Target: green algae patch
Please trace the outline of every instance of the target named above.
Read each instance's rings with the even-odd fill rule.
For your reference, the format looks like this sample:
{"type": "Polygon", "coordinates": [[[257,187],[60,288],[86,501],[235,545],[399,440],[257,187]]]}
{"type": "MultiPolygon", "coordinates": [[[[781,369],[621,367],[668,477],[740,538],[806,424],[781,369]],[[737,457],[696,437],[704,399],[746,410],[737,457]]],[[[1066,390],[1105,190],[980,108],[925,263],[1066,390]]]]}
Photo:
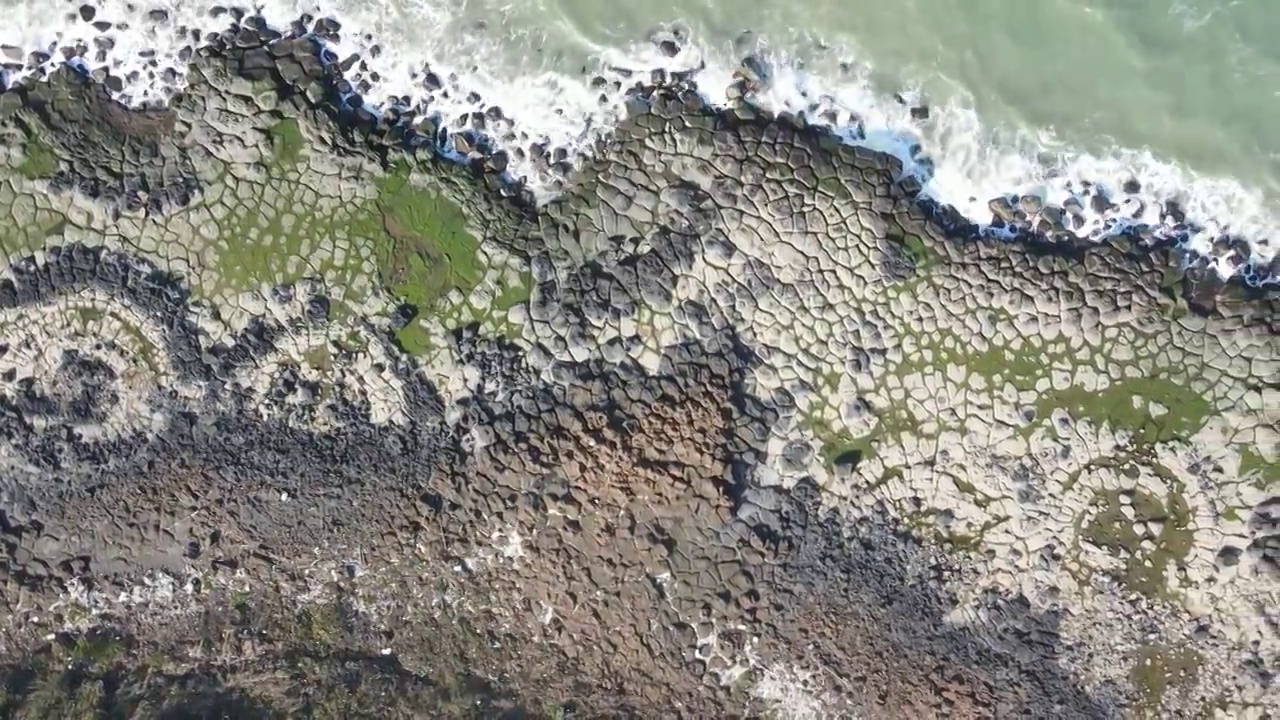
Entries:
{"type": "MultiPolygon", "coordinates": [[[[850,431],[836,423],[829,423],[814,412],[807,413],[798,418],[798,425],[812,434],[819,444],[819,455],[829,472],[840,466],[855,467],[875,456],[877,443],[883,440],[892,441],[903,434],[912,431],[917,424],[905,414],[891,407],[880,410],[870,410],[877,420],[876,426],[869,432],[860,436],[854,436],[850,431]]],[[[819,396],[834,394],[840,377],[837,373],[830,373],[819,381],[816,391],[819,396]]]]}
{"type": "Polygon", "coordinates": [[[95,664],[105,664],[113,661],[124,653],[126,649],[121,639],[105,634],[92,634],[77,639],[70,649],[69,656],[74,661],[95,664]]]}
{"type": "Polygon", "coordinates": [[[69,309],[69,313],[79,325],[78,332],[87,333],[97,324],[109,318],[119,323],[122,332],[130,337],[135,343],[136,357],[155,375],[159,375],[161,366],[156,357],[158,350],[150,339],[128,318],[117,313],[90,306],[77,306],[69,309]]]}
{"type": "MultiPolygon", "coordinates": [[[[239,200],[231,215],[231,225],[223,230],[222,238],[228,245],[219,255],[216,280],[218,286],[234,292],[243,292],[261,286],[288,282],[298,279],[285,273],[292,244],[283,229],[283,209],[267,206],[260,197],[251,196],[239,200]]],[[[286,186],[280,189],[286,193],[294,188],[286,186]]]]}
{"type": "Polygon", "coordinates": [[[510,282],[505,279],[500,281],[498,291],[487,314],[497,331],[510,340],[515,341],[520,339],[520,329],[507,320],[509,310],[519,305],[525,304],[530,300],[533,284],[532,277],[529,272],[521,272],[516,282],[510,282]]]}
{"type": "Polygon", "coordinates": [[[97,627],[77,637],[61,634],[40,651],[19,664],[7,664],[0,672],[0,718],[54,718],[70,720],[89,720],[107,716],[101,709],[111,697],[118,685],[115,681],[129,652],[131,641],[103,627],[97,627]]]}
{"type": "Polygon", "coordinates": [[[833,470],[838,466],[856,467],[871,456],[875,450],[872,437],[855,438],[852,434],[843,429],[832,428],[827,424],[807,417],[802,422],[802,426],[813,434],[819,445],[819,453],[827,470],[833,470]]]}
{"type": "MultiPolygon", "coordinates": [[[[949,331],[942,330],[931,334],[910,334],[917,344],[917,351],[902,360],[894,371],[900,376],[918,372],[922,373],[945,370],[950,364],[964,368],[968,374],[981,376],[992,382],[1010,382],[1017,390],[1032,390],[1040,379],[1050,377],[1056,363],[1064,358],[1063,350],[1024,337],[1022,348],[1015,349],[999,341],[988,341],[985,349],[978,349],[971,340],[949,331]],[[931,354],[926,361],[926,351],[931,354]]],[[[993,316],[1004,314],[986,310],[993,316]]]]}
{"type": "Polygon", "coordinates": [[[269,168],[275,170],[288,169],[298,162],[306,145],[299,122],[296,118],[287,118],[282,120],[268,130],[272,153],[272,161],[268,164],[269,168]]]}
{"type": "Polygon", "coordinates": [[[433,339],[431,333],[416,320],[395,333],[393,339],[396,345],[402,352],[419,357],[424,356],[437,348],[437,344],[433,339]]]}
{"type": "Polygon", "coordinates": [[[307,350],[303,355],[302,359],[304,363],[313,368],[325,372],[330,371],[333,367],[333,361],[331,351],[327,345],[318,345],[307,350]]]}
{"type": "Polygon", "coordinates": [[[503,283],[500,291],[493,301],[493,309],[498,312],[505,313],[515,306],[527,303],[530,299],[532,291],[532,275],[528,272],[522,272],[517,283],[503,283]]]}
{"type": "Polygon", "coordinates": [[[997,377],[1010,383],[1019,390],[1032,389],[1038,379],[1049,376],[1051,369],[1048,354],[1024,350],[1017,351],[1004,347],[992,346],[985,350],[973,352],[960,358],[964,366],[970,371],[994,381],[997,377]]]}
{"type": "Polygon", "coordinates": [[[1239,476],[1243,481],[1251,483],[1260,490],[1265,490],[1280,482],[1280,462],[1267,460],[1258,450],[1250,446],[1244,446],[1241,450],[1239,469],[1239,476]]]}
{"type": "Polygon", "coordinates": [[[327,652],[340,643],[348,633],[344,603],[340,600],[334,600],[304,608],[293,618],[295,625],[294,640],[313,650],[327,652]]]}
{"type": "Polygon", "coordinates": [[[107,314],[101,309],[93,307],[74,307],[69,311],[75,315],[83,326],[88,326],[100,321],[105,318],[107,314]]]}
{"type": "Polygon", "coordinates": [[[922,273],[937,264],[941,259],[938,253],[930,247],[923,237],[914,233],[907,233],[900,235],[891,235],[885,240],[898,246],[905,255],[910,258],[916,271],[922,273]]]}
{"type": "Polygon", "coordinates": [[[1137,660],[1129,672],[1129,679],[1138,693],[1143,709],[1157,717],[1161,711],[1164,698],[1169,692],[1179,688],[1192,686],[1197,681],[1202,660],[1201,654],[1188,647],[1161,645],[1147,645],[1139,648],[1137,660]]]}
{"type": "Polygon", "coordinates": [[[480,243],[468,229],[467,217],[456,204],[437,193],[415,187],[410,181],[408,167],[402,165],[392,174],[376,182],[380,192],[378,200],[386,241],[377,251],[378,269],[387,288],[422,311],[429,308],[455,288],[465,296],[484,278],[484,269],[479,260],[480,243]]]}
{"type": "MultiPolygon", "coordinates": [[[[874,452],[874,440],[880,433],[874,432],[861,437],[856,437],[845,428],[822,419],[819,412],[810,411],[798,416],[798,425],[812,434],[817,441],[819,454],[827,470],[831,471],[840,466],[855,467],[872,456],[874,452]]],[[[834,396],[838,389],[841,377],[838,372],[828,372],[817,378],[812,389],[816,399],[834,396]]]]}
{"type": "MultiPolygon", "coordinates": [[[[479,259],[480,243],[470,231],[467,216],[458,206],[440,193],[416,187],[411,181],[409,167],[400,163],[393,173],[375,182],[379,190],[378,205],[382,222],[381,241],[374,250],[381,284],[400,300],[413,306],[421,316],[446,315],[452,308],[442,307],[454,292],[464,298],[484,280],[485,268],[479,259]]],[[[433,348],[432,339],[420,321],[415,320],[397,333],[396,339],[402,350],[418,356],[433,348]]]]}
{"type": "MultiPolygon", "coordinates": [[[[936,530],[936,536],[939,541],[948,545],[953,549],[960,552],[981,553],[986,532],[1003,524],[1009,520],[1009,516],[997,516],[986,521],[974,531],[969,533],[949,530],[936,530]]],[[[944,516],[950,511],[943,511],[944,516]]]]}
{"type": "Polygon", "coordinates": [[[1164,501],[1140,489],[1099,492],[1093,503],[1094,516],[1081,529],[1081,538],[1123,561],[1125,566],[1118,578],[1127,588],[1152,598],[1172,599],[1166,581],[1166,573],[1187,558],[1194,543],[1191,512],[1186,498],[1172,491],[1164,501]]]}
{"type": "Polygon", "coordinates": [[[1132,432],[1134,444],[1145,445],[1190,437],[1198,431],[1212,412],[1209,402],[1182,383],[1159,377],[1145,377],[1114,382],[1102,391],[1088,391],[1078,387],[1048,392],[1039,400],[1037,410],[1042,418],[1062,407],[1078,420],[1087,420],[1098,425],[1106,424],[1117,430],[1124,429],[1132,432]],[[1165,412],[1152,413],[1151,402],[1159,404],[1165,412]]]}
{"type": "Polygon", "coordinates": [[[473,309],[468,302],[473,290],[488,281],[489,265],[481,260],[479,239],[470,229],[469,216],[445,194],[413,184],[411,164],[399,162],[386,173],[369,179],[376,194],[360,201],[342,203],[326,198],[322,207],[305,184],[283,170],[305,152],[306,142],[297,120],[286,119],[270,130],[273,152],[268,162],[269,181],[237,181],[232,188],[232,209],[220,231],[226,247],[220,253],[211,294],[238,293],[313,277],[345,292],[330,308],[334,319],[348,318],[354,306],[366,301],[359,293],[377,289],[413,308],[414,320],[395,334],[403,351],[420,356],[439,343],[436,325],[423,319],[463,323],[493,315],[497,328],[514,334],[497,315],[528,299],[532,283],[528,277],[498,279],[494,284],[492,305],[473,309]]]}
{"type": "Polygon", "coordinates": [[[900,516],[907,527],[916,537],[944,546],[958,553],[980,553],[986,532],[1008,521],[1008,516],[993,517],[971,532],[965,532],[949,528],[955,519],[952,510],[922,506],[916,497],[897,505],[900,516]]]}
{"type": "Polygon", "coordinates": [[[24,148],[24,158],[17,168],[18,173],[28,179],[35,179],[51,177],[58,171],[58,159],[54,152],[37,136],[31,135],[24,148]]]}
{"type": "MultiPolygon", "coordinates": [[[[64,232],[68,224],[64,216],[54,211],[41,208],[34,211],[35,218],[27,222],[0,226],[0,249],[7,258],[29,257],[58,243],[55,238],[64,232]]],[[[13,212],[13,205],[6,208],[0,205],[0,211],[7,210],[10,216],[13,212]]]]}

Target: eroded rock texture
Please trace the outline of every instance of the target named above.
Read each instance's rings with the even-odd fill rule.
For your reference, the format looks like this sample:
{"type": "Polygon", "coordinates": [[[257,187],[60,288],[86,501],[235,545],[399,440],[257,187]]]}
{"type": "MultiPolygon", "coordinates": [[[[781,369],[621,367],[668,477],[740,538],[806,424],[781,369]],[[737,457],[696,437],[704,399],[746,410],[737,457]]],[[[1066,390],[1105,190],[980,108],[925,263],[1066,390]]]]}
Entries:
{"type": "Polygon", "coordinates": [[[500,155],[441,160],[431,125],[353,110],[337,70],[318,61],[312,43],[239,30],[193,61],[190,88],[163,110],[128,110],[70,71],[0,96],[4,277],[0,282],[0,529],[7,711],[138,714],[715,717],[1266,716],[1277,704],[1277,299],[1182,272],[1174,250],[1080,242],[1064,230],[1010,244],[976,238],[945,211],[918,201],[894,161],[789,119],[710,110],[680,85],[638,89],[634,114],[577,174],[561,201],[535,208],[502,180],[500,155]]]}

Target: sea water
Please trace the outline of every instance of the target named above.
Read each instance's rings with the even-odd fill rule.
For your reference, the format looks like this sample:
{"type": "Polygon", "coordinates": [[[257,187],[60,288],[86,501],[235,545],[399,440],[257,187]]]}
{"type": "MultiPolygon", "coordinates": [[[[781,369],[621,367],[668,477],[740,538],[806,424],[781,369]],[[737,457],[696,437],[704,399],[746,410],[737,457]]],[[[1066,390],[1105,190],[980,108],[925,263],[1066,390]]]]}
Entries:
{"type": "MultiPolygon", "coordinates": [[[[918,0],[699,0],[604,2],[593,0],[270,0],[247,8],[283,30],[302,13],[341,21],[340,37],[329,44],[337,60],[360,54],[369,102],[427,99],[446,124],[472,111],[499,105],[511,125],[496,145],[537,141],[581,155],[624,113],[623,96],[599,80],[645,80],[653,69],[692,70],[700,91],[713,102],[724,102],[736,68],[750,54],[768,71],[768,82],[755,99],[768,109],[804,112],[812,119],[860,130],[849,138],[897,153],[923,178],[926,194],[953,205],[981,225],[992,218],[987,204],[994,197],[1031,193],[1059,203],[1091,182],[1133,202],[1132,223],[1094,216],[1084,231],[1096,237],[1142,223],[1162,227],[1208,258],[1226,236],[1248,241],[1252,262],[1246,266],[1216,261],[1222,275],[1247,273],[1255,281],[1274,275],[1280,234],[1280,53],[1280,6],[1266,0],[918,0]],[[1177,202],[1192,230],[1170,229],[1164,208],[1177,202]],[[425,82],[428,73],[446,82],[443,90],[425,82]]],[[[231,23],[230,7],[205,0],[54,2],[47,0],[0,0],[0,59],[8,63],[6,82],[48,71],[64,57],[57,49],[80,44],[87,68],[107,67],[122,80],[117,96],[131,104],[162,102],[182,84],[180,53],[231,23]]],[[[554,194],[517,160],[511,173],[526,175],[545,200],[554,194]]]]}

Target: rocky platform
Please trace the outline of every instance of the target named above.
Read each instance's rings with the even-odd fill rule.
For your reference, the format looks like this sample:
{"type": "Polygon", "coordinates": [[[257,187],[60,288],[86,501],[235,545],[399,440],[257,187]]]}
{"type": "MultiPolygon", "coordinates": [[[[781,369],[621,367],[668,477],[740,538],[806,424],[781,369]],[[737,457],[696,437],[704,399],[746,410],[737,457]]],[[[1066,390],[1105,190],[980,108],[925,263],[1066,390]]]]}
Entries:
{"type": "Polygon", "coordinates": [[[1280,650],[1280,399],[1276,294],[1212,282],[1167,249],[1036,236],[1012,244],[974,237],[943,210],[918,203],[893,158],[846,145],[799,120],[711,110],[681,84],[637,88],[632,116],[573,177],[559,201],[537,208],[503,177],[504,158],[451,139],[447,161],[431,122],[361,111],[336,67],[320,62],[313,41],[238,28],[192,58],[188,88],[164,109],[125,109],[98,82],[67,71],[0,95],[0,247],[0,579],[0,657],[8,659],[0,707],[11,717],[1140,717],[1273,717],[1280,650]]]}

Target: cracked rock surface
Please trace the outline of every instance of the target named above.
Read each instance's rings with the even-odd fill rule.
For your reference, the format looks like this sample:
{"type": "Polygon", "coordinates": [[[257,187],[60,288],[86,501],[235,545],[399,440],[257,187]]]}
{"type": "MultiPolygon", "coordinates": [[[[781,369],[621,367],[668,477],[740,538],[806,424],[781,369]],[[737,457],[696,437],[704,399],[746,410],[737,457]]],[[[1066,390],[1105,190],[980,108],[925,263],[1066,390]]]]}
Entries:
{"type": "Polygon", "coordinates": [[[715,112],[679,83],[636,89],[633,115],[569,178],[562,198],[537,207],[503,178],[500,155],[444,160],[431,126],[350,109],[339,69],[319,62],[312,42],[241,28],[193,57],[187,89],[163,109],[130,110],[70,70],[0,95],[0,506],[0,657],[8,658],[0,709],[19,717],[285,717],[1271,717],[1280,705],[1280,349],[1276,294],[1212,282],[1173,249],[1032,235],[1014,244],[979,238],[944,209],[918,201],[893,157],[842,144],[822,129],[742,108],[715,112]]]}

